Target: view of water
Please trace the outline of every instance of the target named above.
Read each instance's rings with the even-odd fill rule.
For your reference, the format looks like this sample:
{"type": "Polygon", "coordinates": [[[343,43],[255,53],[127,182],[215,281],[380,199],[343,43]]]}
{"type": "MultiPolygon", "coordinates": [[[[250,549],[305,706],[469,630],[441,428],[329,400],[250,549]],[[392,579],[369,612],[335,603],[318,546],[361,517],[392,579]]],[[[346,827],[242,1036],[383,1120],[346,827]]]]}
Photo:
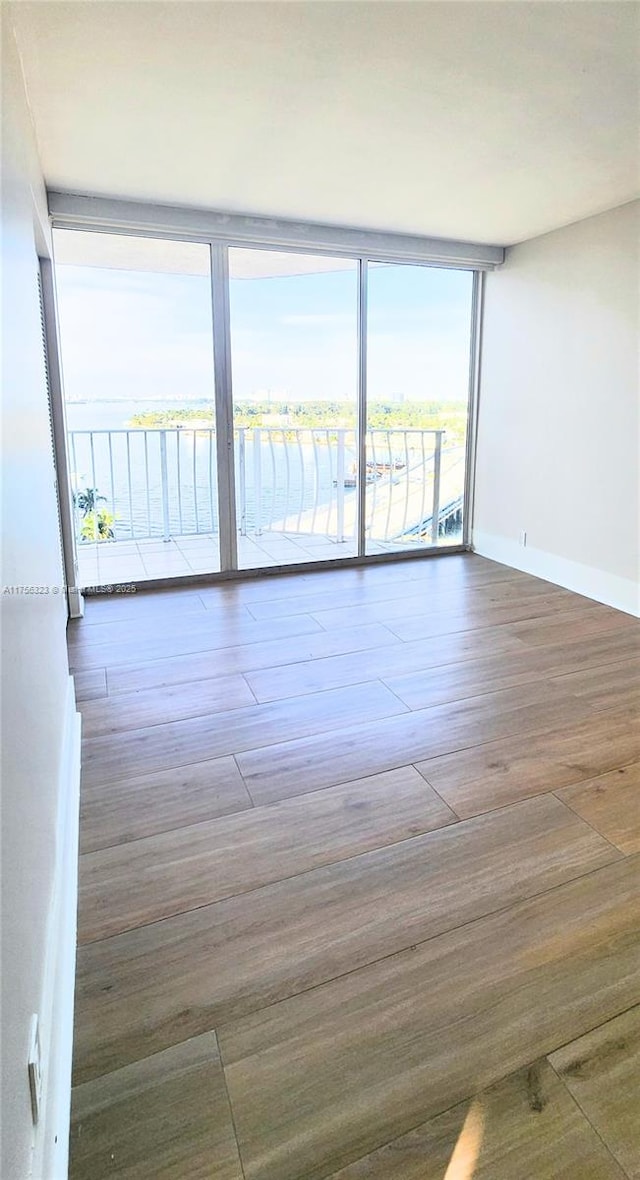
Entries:
{"type": "MultiPolygon", "coordinates": [[[[218,532],[218,506],[215,433],[211,430],[130,428],[131,417],[143,411],[197,408],[206,417],[207,403],[114,401],[67,404],[72,477],[76,488],[94,487],[103,499],[98,505],[115,516],[114,531],[116,540],[218,532]]],[[[356,524],[356,489],[352,486],[356,454],[354,431],[344,431],[343,478],[338,478],[338,449],[334,435],[325,427],[297,433],[273,428],[262,430],[260,447],[256,448],[252,429],[235,438],[236,507],[239,531],[249,534],[259,529],[353,537],[356,524]]],[[[414,439],[414,449],[403,450],[403,431],[396,432],[392,446],[380,431],[367,496],[368,521],[372,539],[387,540],[403,535],[421,544],[420,523],[429,517],[433,465],[430,451],[422,452],[414,439]]],[[[464,461],[462,447],[444,454],[442,507],[461,486],[464,461]]],[[[447,542],[455,542],[460,523],[459,513],[447,522],[447,542]]]]}
{"type": "Polygon", "coordinates": [[[170,411],[181,409],[196,409],[205,413],[209,408],[205,402],[199,401],[190,402],[184,401],[128,401],[124,400],[108,401],[66,402],[66,410],[67,426],[69,431],[90,430],[116,430],[126,428],[134,415],[147,412],[170,411]]]}
{"type": "MultiPolygon", "coordinates": [[[[214,432],[185,429],[166,431],[165,464],[159,430],[125,432],[133,415],[142,411],[185,408],[185,403],[70,403],[67,408],[67,423],[70,434],[70,462],[76,488],[93,487],[107,499],[99,505],[115,515],[114,531],[117,539],[163,536],[166,518],[171,535],[218,532],[218,504],[214,432]],[[163,465],[166,472],[164,497],[162,477],[163,465]]],[[[251,430],[247,432],[243,456],[236,436],[235,460],[237,517],[243,532],[253,532],[255,528],[334,533],[338,525],[337,459],[335,445],[322,445],[324,431],[317,431],[318,442],[298,444],[272,430],[263,434],[258,471],[251,430]]],[[[353,435],[345,454],[345,469],[349,469],[356,457],[353,435]]],[[[355,501],[355,488],[342,488],[343,502],[355,501]]]]}

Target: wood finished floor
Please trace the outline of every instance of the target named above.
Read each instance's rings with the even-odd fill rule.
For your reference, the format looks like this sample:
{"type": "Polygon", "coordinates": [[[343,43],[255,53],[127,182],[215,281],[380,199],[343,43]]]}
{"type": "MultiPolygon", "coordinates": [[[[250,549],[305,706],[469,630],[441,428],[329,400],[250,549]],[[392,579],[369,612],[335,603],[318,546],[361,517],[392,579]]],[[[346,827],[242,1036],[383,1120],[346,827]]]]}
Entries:
{"type": "Polygon", "coordinates": [[[83,723],[80,890],[70,1174],[73,1180],[455,1180],[640,1180],[640,800],[640,621],[474,555],[89,600],[85,619],[69,626],[69,647],[83,723]]]}

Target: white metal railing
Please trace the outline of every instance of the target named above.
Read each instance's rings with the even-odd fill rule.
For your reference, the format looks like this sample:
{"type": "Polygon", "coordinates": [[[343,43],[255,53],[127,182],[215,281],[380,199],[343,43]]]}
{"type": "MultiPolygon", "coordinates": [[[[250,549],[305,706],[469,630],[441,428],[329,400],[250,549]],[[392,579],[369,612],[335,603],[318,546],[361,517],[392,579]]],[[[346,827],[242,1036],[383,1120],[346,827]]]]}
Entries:
{"type": "MultiPolygon", "coordinates": [[[[115,540],[155,538],[218,533],[218,509],[215,431],[209,428],[137,429],[70,431],[69,448],[75,493],[88,489],[100,497],[93,510],[109,514],[115,540]]],[[[355,430],[341,427],[289,428],[285,426],[235,429],[236,512],[241,536],[271,531],[327,536],[339,542],[355,538],[357,526],[357,443],[355,430]]],[[[375,429],[366,433],[366,535],[378,541],[419,540],[436,543],[445,522],[460,516],[464,478],[464,447],[443,448],[443,430],[375,429]]],[[[76,524],[79,541],[87,521],[82,508],[76,506],[76,524]]]]}

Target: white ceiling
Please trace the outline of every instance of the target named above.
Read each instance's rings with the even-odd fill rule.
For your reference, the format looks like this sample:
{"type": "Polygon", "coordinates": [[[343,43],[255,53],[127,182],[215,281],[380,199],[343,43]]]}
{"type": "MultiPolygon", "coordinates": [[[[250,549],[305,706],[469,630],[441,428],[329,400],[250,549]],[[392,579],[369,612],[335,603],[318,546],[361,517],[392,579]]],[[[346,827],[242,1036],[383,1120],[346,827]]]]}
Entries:
{"type": "Polygon", "coordinates": [[[12,8],[47,184],[57,189],[507,245],[621,204],[638,196],[640,180],[639,103],[640,6],[633,0],[489,0],[264,2],[72,0],[68,2],[19,0],[12,8]]]}

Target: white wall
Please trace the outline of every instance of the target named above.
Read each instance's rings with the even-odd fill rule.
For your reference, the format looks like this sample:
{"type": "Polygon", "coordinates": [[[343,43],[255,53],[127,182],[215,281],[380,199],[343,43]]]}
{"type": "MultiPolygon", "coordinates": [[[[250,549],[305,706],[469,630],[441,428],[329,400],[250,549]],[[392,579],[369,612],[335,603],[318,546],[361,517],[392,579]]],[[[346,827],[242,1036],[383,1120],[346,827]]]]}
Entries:
{"type": "Polygon", "coordinates": [[[487,276],[481,377],[474,538],[475,550],[634,613],[640,613],[639,430],[639,275],[640,201],[510,248],[505,265],[487,276]],[[526,549],[518,544],[522,529],[528,534],[526,549]]]}
{"type": "Polygon", "coordinates": [[[60,910],[61,866],[60,828],[66,800],[60,796],[69,736],[69,707],[74,715],[65,644],[66,613],[61,566],[38,302],[34,223],[40,215],[46,228],[46,203],[7,9],[3,10],[2,65],[3,101],[2,184],[3,356],[2,381],[2,586],[35,586],[49,588],[44,595],[1,594],[0,601],[2,629],[2,982],[2,1180],[21,1180],[31,1174],[38,1180],[46,1174],[45,1157],[51,1157],[56,1131],[46,1117],[54,1089],[49,1070],[53,1027],[60,1013],[51,1009],[61,937],[54,925],[60,910]],[[45,1071],[45,1111],[36,1132],[32,1123],[27,1073],[28,1040],[31,1014],[41,1013],[45,1071]]]}

